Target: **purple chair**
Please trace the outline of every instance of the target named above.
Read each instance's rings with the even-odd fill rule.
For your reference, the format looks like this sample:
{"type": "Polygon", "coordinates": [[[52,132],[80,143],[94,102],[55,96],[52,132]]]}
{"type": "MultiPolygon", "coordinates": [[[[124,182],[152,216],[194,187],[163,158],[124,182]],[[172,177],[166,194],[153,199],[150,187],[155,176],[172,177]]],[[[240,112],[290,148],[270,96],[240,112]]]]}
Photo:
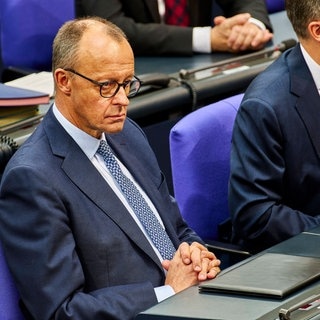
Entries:
{"type": "Polygon", "coordinates": [[[236,114],[244,94],[239,94],[201,108],[189,114],[183,118],[171,129],[169,139],[174,194],[183,217],[186,221],[218,256],[223,261],[222,268],[227,267],[252,255],[238,246],[231,244],[231,224],[228,207],[228,184],[230,168],[230,155],[232,130],[236,114]]]}
{"type": "Polygon", "coordinates": [[[230,168],[230,156],[232,131],[235,117],[243,95],[239,94],[201,108],[189,114],[183,118],[171,129],[169,138],[174,194],[183,217],[186,221],[208,245],[215,252],[228,252],[234,254],[233,258],[230,256],[222,258],[228,266],[249,256],[249,252],[244,251],[239,247],[231,244],[231,224],[228,207],[228,184],[230,168]]]}
{"type": "Polygon", "coordinates": [[[51,71],[52,43],[53,39],[59,28],[64,22],[75,17],[74,1],[64,0],[0,0],[0,21],[1,25],[0,29],[0,33],[3,67],[5,71],[8,68],[13,68],[21,70],[40,71],[51,71]]]}
{"type": "Polygon", "coordinates": [[[273,13],[285,10],[285,0],[265,0],[268,12],[271,13],[273,13]]]}
{"type": "Polygon", "coordinates": [[[19,305],[19,295],[17,291],[9,270],[7,266],[1,244],[0,247],[0,320],[23,320],[24,318],[20,310],[19,305]]]}

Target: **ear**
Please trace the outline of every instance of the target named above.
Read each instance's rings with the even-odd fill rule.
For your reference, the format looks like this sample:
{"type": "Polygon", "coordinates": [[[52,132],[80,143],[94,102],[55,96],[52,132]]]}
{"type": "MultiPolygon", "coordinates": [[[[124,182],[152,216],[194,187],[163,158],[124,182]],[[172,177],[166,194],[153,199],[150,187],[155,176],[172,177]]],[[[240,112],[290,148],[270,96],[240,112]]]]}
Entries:
{"type": "Polygon", "coordinates": [[[56,90],[59,90],[67,95],[70,95],[71,93],[71,89],[70,76],[68,72],[63,69],[59,68],[54,71],[54,77],[56,85],[56,90]]]}
{"type": "Polygon", "coordinates": [[[318,21],[313,21],[309,23],[308,28],[309,33],[312,37],[315,40],[320,43],[320,20],[318,21]]]}

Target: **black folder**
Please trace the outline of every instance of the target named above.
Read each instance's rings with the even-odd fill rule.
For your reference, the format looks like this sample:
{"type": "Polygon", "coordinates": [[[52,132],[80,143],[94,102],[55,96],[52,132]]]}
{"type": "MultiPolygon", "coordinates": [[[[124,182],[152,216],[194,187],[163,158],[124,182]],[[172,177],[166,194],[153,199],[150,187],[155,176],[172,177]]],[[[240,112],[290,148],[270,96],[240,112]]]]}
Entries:
{"type": "Polygon", "coordinates": [[[276,298],[283,298],[312,282],[320,278],[320,258],[266,252],[243,261],[240,265],[225,272],[216,278],[202,283],[199,286],[200,292],[221,292],[242,295],[260,296],[276,298]]]}

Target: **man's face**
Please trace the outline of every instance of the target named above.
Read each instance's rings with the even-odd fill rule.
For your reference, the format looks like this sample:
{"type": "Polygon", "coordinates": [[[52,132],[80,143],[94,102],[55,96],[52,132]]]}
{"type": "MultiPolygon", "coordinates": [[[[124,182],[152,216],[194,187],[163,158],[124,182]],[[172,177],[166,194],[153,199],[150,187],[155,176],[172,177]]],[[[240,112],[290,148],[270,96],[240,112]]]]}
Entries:
{"type": "MultiPolygon", "coordinates": [[[[129,101],[123,87],[121,87],[115,96],[110,98],[105,98],[100,95],[100,87],[81,77],[70,72],[67,72],[70,82],[70,104],[65,115],[72,123],[82,130],[95,137],[100,138],[101,132],[116,133],[122,130],[127,112],[129,101]]],[[[99,82],[104,82],[108,80],[116,81],[122,83],[132,79],[134,74],[134,56],[131,48],[126,41],[118,42],[95,29],[86,31],[80,43],[80,51],[79,62],[75,63],[74,70],[89,78],[99,82]]]]}

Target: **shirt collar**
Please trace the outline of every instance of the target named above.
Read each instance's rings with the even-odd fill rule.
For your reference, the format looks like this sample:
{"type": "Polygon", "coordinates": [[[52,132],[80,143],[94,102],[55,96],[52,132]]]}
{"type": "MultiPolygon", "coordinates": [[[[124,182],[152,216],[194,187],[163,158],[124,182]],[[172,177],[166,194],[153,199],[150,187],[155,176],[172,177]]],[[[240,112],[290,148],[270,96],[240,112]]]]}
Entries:
{"type": "Polygon", "coordinates": [[[320,65],[313,60],[313,59],[304,48],[300,43],[300,46],[303,56],[310,71],[313,79],[320,94],[320,65]]]}
{"type": "MultiPolygon", "coordinates": [[[[81,130],[70,122],[70,121],[66,119],[58,109],[54,103],[53,105],[53,112],[55,116],[58,121],[79,146],[89,159],[92,160],[99,146],[100,140],[93,137],[81,130]]],[[[103,134],[103,139],[105,139],[104,135],[103,134]]]]}

